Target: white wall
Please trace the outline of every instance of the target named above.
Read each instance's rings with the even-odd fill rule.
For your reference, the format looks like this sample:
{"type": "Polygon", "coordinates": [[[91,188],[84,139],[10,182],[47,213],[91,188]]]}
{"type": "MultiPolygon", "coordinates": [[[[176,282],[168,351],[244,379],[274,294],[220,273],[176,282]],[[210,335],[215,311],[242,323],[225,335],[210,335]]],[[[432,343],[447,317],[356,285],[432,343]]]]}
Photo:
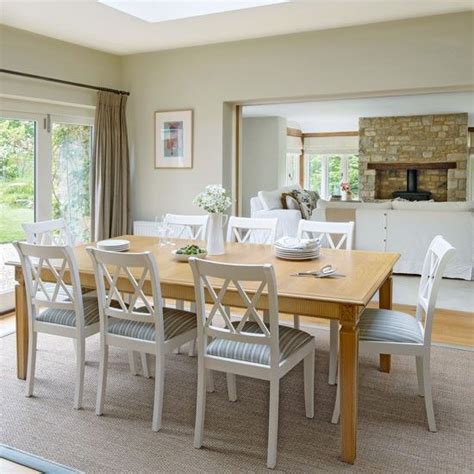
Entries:
{"type": "Polygon", "coordinates": [[[285,177],[286,137],[286,120],[280,117],[245,118],[242,120],[241,171],[242,215],[250,218],[250,198],[256,196],[259,190],[272,190],[284,185],[285,177]]]}
{"type": "Polygon", "coordinates": [[[379,95],[427,90],[465,88],[472,83],[472,13],[462,13],[283,36],[128,56],[123,58],[123,86],[132,93],[129,104],[129,124],[134,143],[133,160],[132,210],[135,218],[151,218],[159,212],[198,212],[191,204],[192,198],[207,184],[227,181],[231,173],[223,167],[229,165],[232,125],[226,114],[226,102],[257,101],[268,99],[276,102],[292,98],[313,98],[334,96],[379,95]],[[153,111],[194,108],[194,168],[190,170],[155,170],[153,166],[153,111]]]}
{"type": "MultiPolygon", "coordinates": [[[[105,53],[12,28],[0,25],[0,67],[12,70],[105,87],[118,88],[121,83],[121,60],[119,56],[105,53]]],[[[26,98],[92,107],[95,105],[96,91],[2,74],[0,74],[0,95],[2,96],[26,98]]],[[[2,99],[0,98],[0,108],[2,99]]]]}

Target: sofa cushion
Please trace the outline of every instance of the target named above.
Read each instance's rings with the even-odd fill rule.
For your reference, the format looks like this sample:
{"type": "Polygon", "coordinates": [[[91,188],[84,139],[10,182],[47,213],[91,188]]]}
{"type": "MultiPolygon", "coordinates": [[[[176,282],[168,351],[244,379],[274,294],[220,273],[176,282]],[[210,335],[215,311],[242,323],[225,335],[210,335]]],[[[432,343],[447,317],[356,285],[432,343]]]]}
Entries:
{"type": "Polygon", "coordinates": [[[457,211],[461,212],[472,211],[474,210],[474,201],[448,202],[420,201],[393,201],[392,206],[394,210],[401,210],[424,211],[444,211],[455,212],[457,211]]]}
{"type": "Polygon", "coordinates": [[[262,204],[264,210],[282,209],[281,196],[284,193],[290,192],[296,189],[301,189],[301,187],[298,183],[293,185],[287,186],[271,191],[259,191],[258,196],[262,204]]]}

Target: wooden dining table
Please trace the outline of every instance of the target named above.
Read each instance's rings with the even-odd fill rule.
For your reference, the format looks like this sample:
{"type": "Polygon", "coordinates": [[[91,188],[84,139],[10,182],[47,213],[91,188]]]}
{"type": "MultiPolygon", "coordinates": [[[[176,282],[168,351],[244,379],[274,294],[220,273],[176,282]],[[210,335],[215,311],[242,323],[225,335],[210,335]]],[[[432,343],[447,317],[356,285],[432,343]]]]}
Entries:
{"type": "MultiPolygon", "coordinates": [[[[357,403],[359,324],[360,315],[375,294],[379,291],[379,307],[390,309],[392,304],[392,270],[400,255],[395,253],[322,249],[319,259],[308,261],[287,261],[276,258],[270,245],[227,243],[224,255],[206,257],[213,261],[244,264],[273,264],[276,275],[280,313],[295,314],[308,317],[338,320],[340,324],[339,348],[341,396],[341,457],[344,462],[352,463],[356,460],[357,437],[357,403]],[[329,263],[345,277],[325,278],[295,277],[293,273],[319,269],[329,263]]],[[[193,278],[189,264],[174,260],[171,250],[191,242],[175,239],[176,247],[158,245],[158,238],[127,235],[116,238],[130,240],[130,252],[151,251],[158,263],[163,298],[190,301],[195,301],[193,278]]],[[[17,376],[21,379],[26,379],[28,347],[28,321],[25,285],[21,265],[17,262],[8,262],[15,266],[16,287],[15,292],[16,310],[17,376]]],[[[93,243],[75,247],[74,251],[79,270],[81,284],[84,289],[95,289],[95,281],[91,259],[85,249],[93,243]]],[[[223,300],[224,305],[234,307],[245,307],[236,289],[229,288],[223,300]]],[[[390,355],[381,355],[381,370],[390,371],[390,355]]],[[[119,291],[132,292],[128,279],[118,282],[119,291]]],[[[267,301],[264,294],[259,303],[260,309],[266,310],[267,301]]],[[[144,287],[145,294],[151,294],[151,286],[146,282],[144,287]]],[[[50,275],[44,274],[43,279],[53,281],[50,275]]],[[[243,287],[251,292],[253,288],[249,287],[243,287]]]]}

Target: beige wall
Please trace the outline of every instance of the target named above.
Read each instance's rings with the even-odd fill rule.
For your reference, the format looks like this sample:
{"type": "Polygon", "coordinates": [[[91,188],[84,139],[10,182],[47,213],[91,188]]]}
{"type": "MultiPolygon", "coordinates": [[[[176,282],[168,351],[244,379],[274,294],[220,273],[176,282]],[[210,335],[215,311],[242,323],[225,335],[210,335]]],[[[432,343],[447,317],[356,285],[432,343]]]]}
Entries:
{"type": "MultiPolygon", "coordinates": [[[[119,87],[121,83],[121,57],[105,53],[12,28],[0,25],[0,67],[8,69],[72,81],[113,88],[119,87]]],[[[0,94],[70,103],[91,106],[95,105],[95,91],[5,75],[0,75],[0,94]]]]}
{"type": "Polygon", "coordinates": [[[131,55],[123,58],[123,86],[132,92],[129,107],[129,122],[134,145],[133,155],[134,159],[132,210],[135,218],[151,218],[159,212],[199,212],[191,206],[192,197],[207,184],[228,181],[229,171],[224,169],[223,163],[229,164],[229,148],[232,121],[226,117],[225,102],[271,99],[379,94],[394,91],[400,93],[418,90],[463,88],[472,83],[472,14],[464,13],[307,33],[153,53],[131,55]],[[153,165],[153,111],[194,108],[194,168],[190,170],[154,170],[153,165]]]}
{"type": "Polygon", "coordinates": [[[242,119],[242,134],[241,163],[242,215],[250,218],[250,198],[256,196],[259,190],[273,190],[285,185],[286,137],[286,119],[279,117],[254,117],[242,119]]]}

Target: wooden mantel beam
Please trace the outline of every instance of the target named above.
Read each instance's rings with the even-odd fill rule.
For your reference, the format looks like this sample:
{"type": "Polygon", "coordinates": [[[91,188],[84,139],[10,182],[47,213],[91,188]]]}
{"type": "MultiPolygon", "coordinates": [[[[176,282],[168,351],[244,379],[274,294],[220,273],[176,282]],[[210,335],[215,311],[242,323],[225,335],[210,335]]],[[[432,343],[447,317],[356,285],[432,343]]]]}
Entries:
{"type": "Polygon", "coordinates": [[[392,170],[415,169],[419,170],[424,169],[440,169],[444,170],[457,168],[456,162],[368,162],[368,169],[383,170],[392,170]]]}

